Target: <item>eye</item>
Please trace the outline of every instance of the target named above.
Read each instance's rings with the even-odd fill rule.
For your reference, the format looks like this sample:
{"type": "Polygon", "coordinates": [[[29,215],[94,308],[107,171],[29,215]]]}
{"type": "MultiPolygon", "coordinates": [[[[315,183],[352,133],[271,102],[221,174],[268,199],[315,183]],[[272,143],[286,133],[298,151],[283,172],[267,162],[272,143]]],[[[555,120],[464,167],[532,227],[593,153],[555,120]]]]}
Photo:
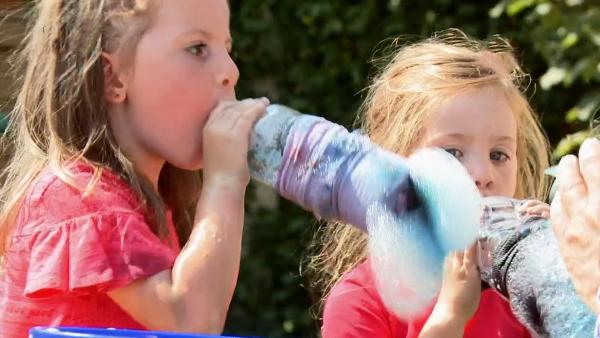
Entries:
{"type": "Polygon", "coordinates": [[[492,161],[503,162],[507,161],[509,158],[509,156],[505,153],[501,151],[492,151],[490,154],[490,158],[492,161]]]}
{"type": "Polygon", "coordinates": [[[187,51],[192,54],[196,56],[204,56],[207,52],[208,45],[207,47],[207,45],[203,43],[199,43],[199,44],[194,45],[187,48],[187,51]]]}
{"type": "Polygon", "coordinates": [[[453,148],[444,148],[444,150],[452,155],[458,159],[462,158],[464,154],[459,149],[453,148]]]}

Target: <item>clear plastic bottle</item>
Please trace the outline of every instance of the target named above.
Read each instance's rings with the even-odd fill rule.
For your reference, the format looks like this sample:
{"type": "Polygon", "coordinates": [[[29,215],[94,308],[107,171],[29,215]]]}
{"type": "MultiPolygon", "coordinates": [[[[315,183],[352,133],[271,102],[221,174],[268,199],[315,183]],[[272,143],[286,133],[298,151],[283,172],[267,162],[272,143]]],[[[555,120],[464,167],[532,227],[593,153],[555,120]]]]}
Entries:
{"type": "Polygon", "coordinates": [[[464,248],[474,241],[478,225],[463,225],[473,219],[478,220],[480,211],[478,192],[468,174],[455,158],[443,151],[422,151],[407,159],[376,146],[365,136],[355,132],[349,132],[343,127],[316,116],[303,114],[282,105],[269,105],[265,115],[256,123],[251,139],[248,156],[250,173],[252,177],[273,187],[284,197],[300,205],[320,218],[340,221],[354,225],[364,231],[368,229],[367,215],[374,206],[399,217],[411,210],[423,208],[430,224],[423,224],[431,229],[444,251],[464,248]],[[459,225],[463,231],[457,232],[459,225]]]}
{"type": "Polygon", "coordinates": [[[478,262],[482,279],[509,300],[514,313],[537,337],[566,338],[576,338],[593,337],[595,321],[595,316],[576,294],[568,273],[560,255],[557,244],[548,220],[523,213],[521,207],[525,201],[502,197],[485,197],[483,201],[483,212],[479,240],[479,257],[478,262]]]}
{"type": "Polygon", "coordinates": [[[394,298],[402,298],[403,303],[397,314],[407,318],[423,310],[439,292],[444,257],[451,250],[463,249],[476,240],[480,216],[479,193],[466,171],[455,158],[442,150],[419,151],[407,159],[375,146],[366,136],[353,132],[319,117],[303,114],[281,105],[270,105],[264,116],[256,122],[249,149],[249,169],[252,177],[273,187],[281,196],[298,204],[319,218],[351,224],[369,233],[369,252],[376,281],[394,279],[411,296],[401,297],[393,292],[394,298]]]}
{"type": "Polygon", "coordinates": [[[256,124],[251,140],[249,155],[249,168],[252,177],[273,187],[284,197],[300,205],[320,218],[331,220],[338,220],[354,225],[363,230],[367,231],[367,208],[375,203],[385,205],[387,209],[400,213],[410,208],[415,196],[410,180],[408,168],[404,159],[374,146],[367,137],[356,133],[351,133],[341,126],[316,116],[303,114],[281,105],[269,105],[265,115],[256,124]]]}

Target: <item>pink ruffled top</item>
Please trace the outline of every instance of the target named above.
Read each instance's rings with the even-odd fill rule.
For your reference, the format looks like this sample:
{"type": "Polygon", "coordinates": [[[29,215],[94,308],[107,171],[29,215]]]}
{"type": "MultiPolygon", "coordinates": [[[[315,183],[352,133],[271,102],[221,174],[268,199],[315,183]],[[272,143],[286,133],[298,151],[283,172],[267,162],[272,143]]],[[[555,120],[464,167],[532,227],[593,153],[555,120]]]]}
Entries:
{"type": "MultiPolygon", "coordinates": [[[[85,196],[80,189],[75,188],[60,179],[48,168],[41,175],[26,194],[14,226],[8,251],[4,256],[0,282],[0,337],[20,338],[28,336],[28,330],[34,326],[74,326],[143,329],[141,325],[132,318],[107,295],[107,291],[125,286],[138,279],[150,276],[172,267],[180,248],[170,215],[168,221],[170,237],[163,241],[153,233],[144,218],[139,200],[125,182],[106,169],[90,194],[85,196]]],[[[93,172],[92,167],[82,164],[77,164],[71,168],[76,185],[85,188],[92,178],[93,172]]]]}

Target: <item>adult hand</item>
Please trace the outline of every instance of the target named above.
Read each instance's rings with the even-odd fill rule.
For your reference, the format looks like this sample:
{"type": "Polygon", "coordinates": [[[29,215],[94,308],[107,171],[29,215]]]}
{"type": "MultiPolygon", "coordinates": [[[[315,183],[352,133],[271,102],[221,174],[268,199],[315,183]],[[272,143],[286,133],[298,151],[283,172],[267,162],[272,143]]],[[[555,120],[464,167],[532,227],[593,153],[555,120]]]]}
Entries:
{"type": "Polygon", "coordinates": [[[600,141],[594,138],[586,140],[580,148],[579,159],[572,155],[565,156],[559,164],[558,177],[559,188],[551,206],[551,221],[562,257],[571,275],[575,289],[585,303],[596,313],[600,313],[596,295],[600,282],[600,148],[600,141]]]}

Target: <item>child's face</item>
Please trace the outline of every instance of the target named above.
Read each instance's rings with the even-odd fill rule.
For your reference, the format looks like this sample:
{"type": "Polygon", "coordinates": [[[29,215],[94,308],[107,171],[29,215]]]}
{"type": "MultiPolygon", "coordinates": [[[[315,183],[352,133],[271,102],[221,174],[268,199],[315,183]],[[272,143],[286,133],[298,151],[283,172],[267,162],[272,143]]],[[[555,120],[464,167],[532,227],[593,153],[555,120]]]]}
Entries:
{"type": "Polygon", "coordinates": [[[140,39],[131,71],[125,83],[127,90],[124,116],[118,119],[117,135],[121,129],[120,145],[126,143],[131,156],[137,158],[138,166],[161,166],[166,161],[183,169],[200,169],[202,164],[202,131],[209,115],[219,101],[235,99],[234,88],[240,74],[230,56],[231,42],[229,26],[229,8],[226,0],[165,0],[159,2],[150,26],[140,39]]]}
{"type": "Polygon", "coordinates": [[[423,136],[418,147],[440,147],[457,157],[466,168],[475,182],[481,194],[485,196],[494,195],[513,197],[516,191],[517,173],[517,127],[515,118],[508,101],[501,90],[491,87],[486,87],[465,92],[449,99],[430,117],[425,126],[423,136]]]}

